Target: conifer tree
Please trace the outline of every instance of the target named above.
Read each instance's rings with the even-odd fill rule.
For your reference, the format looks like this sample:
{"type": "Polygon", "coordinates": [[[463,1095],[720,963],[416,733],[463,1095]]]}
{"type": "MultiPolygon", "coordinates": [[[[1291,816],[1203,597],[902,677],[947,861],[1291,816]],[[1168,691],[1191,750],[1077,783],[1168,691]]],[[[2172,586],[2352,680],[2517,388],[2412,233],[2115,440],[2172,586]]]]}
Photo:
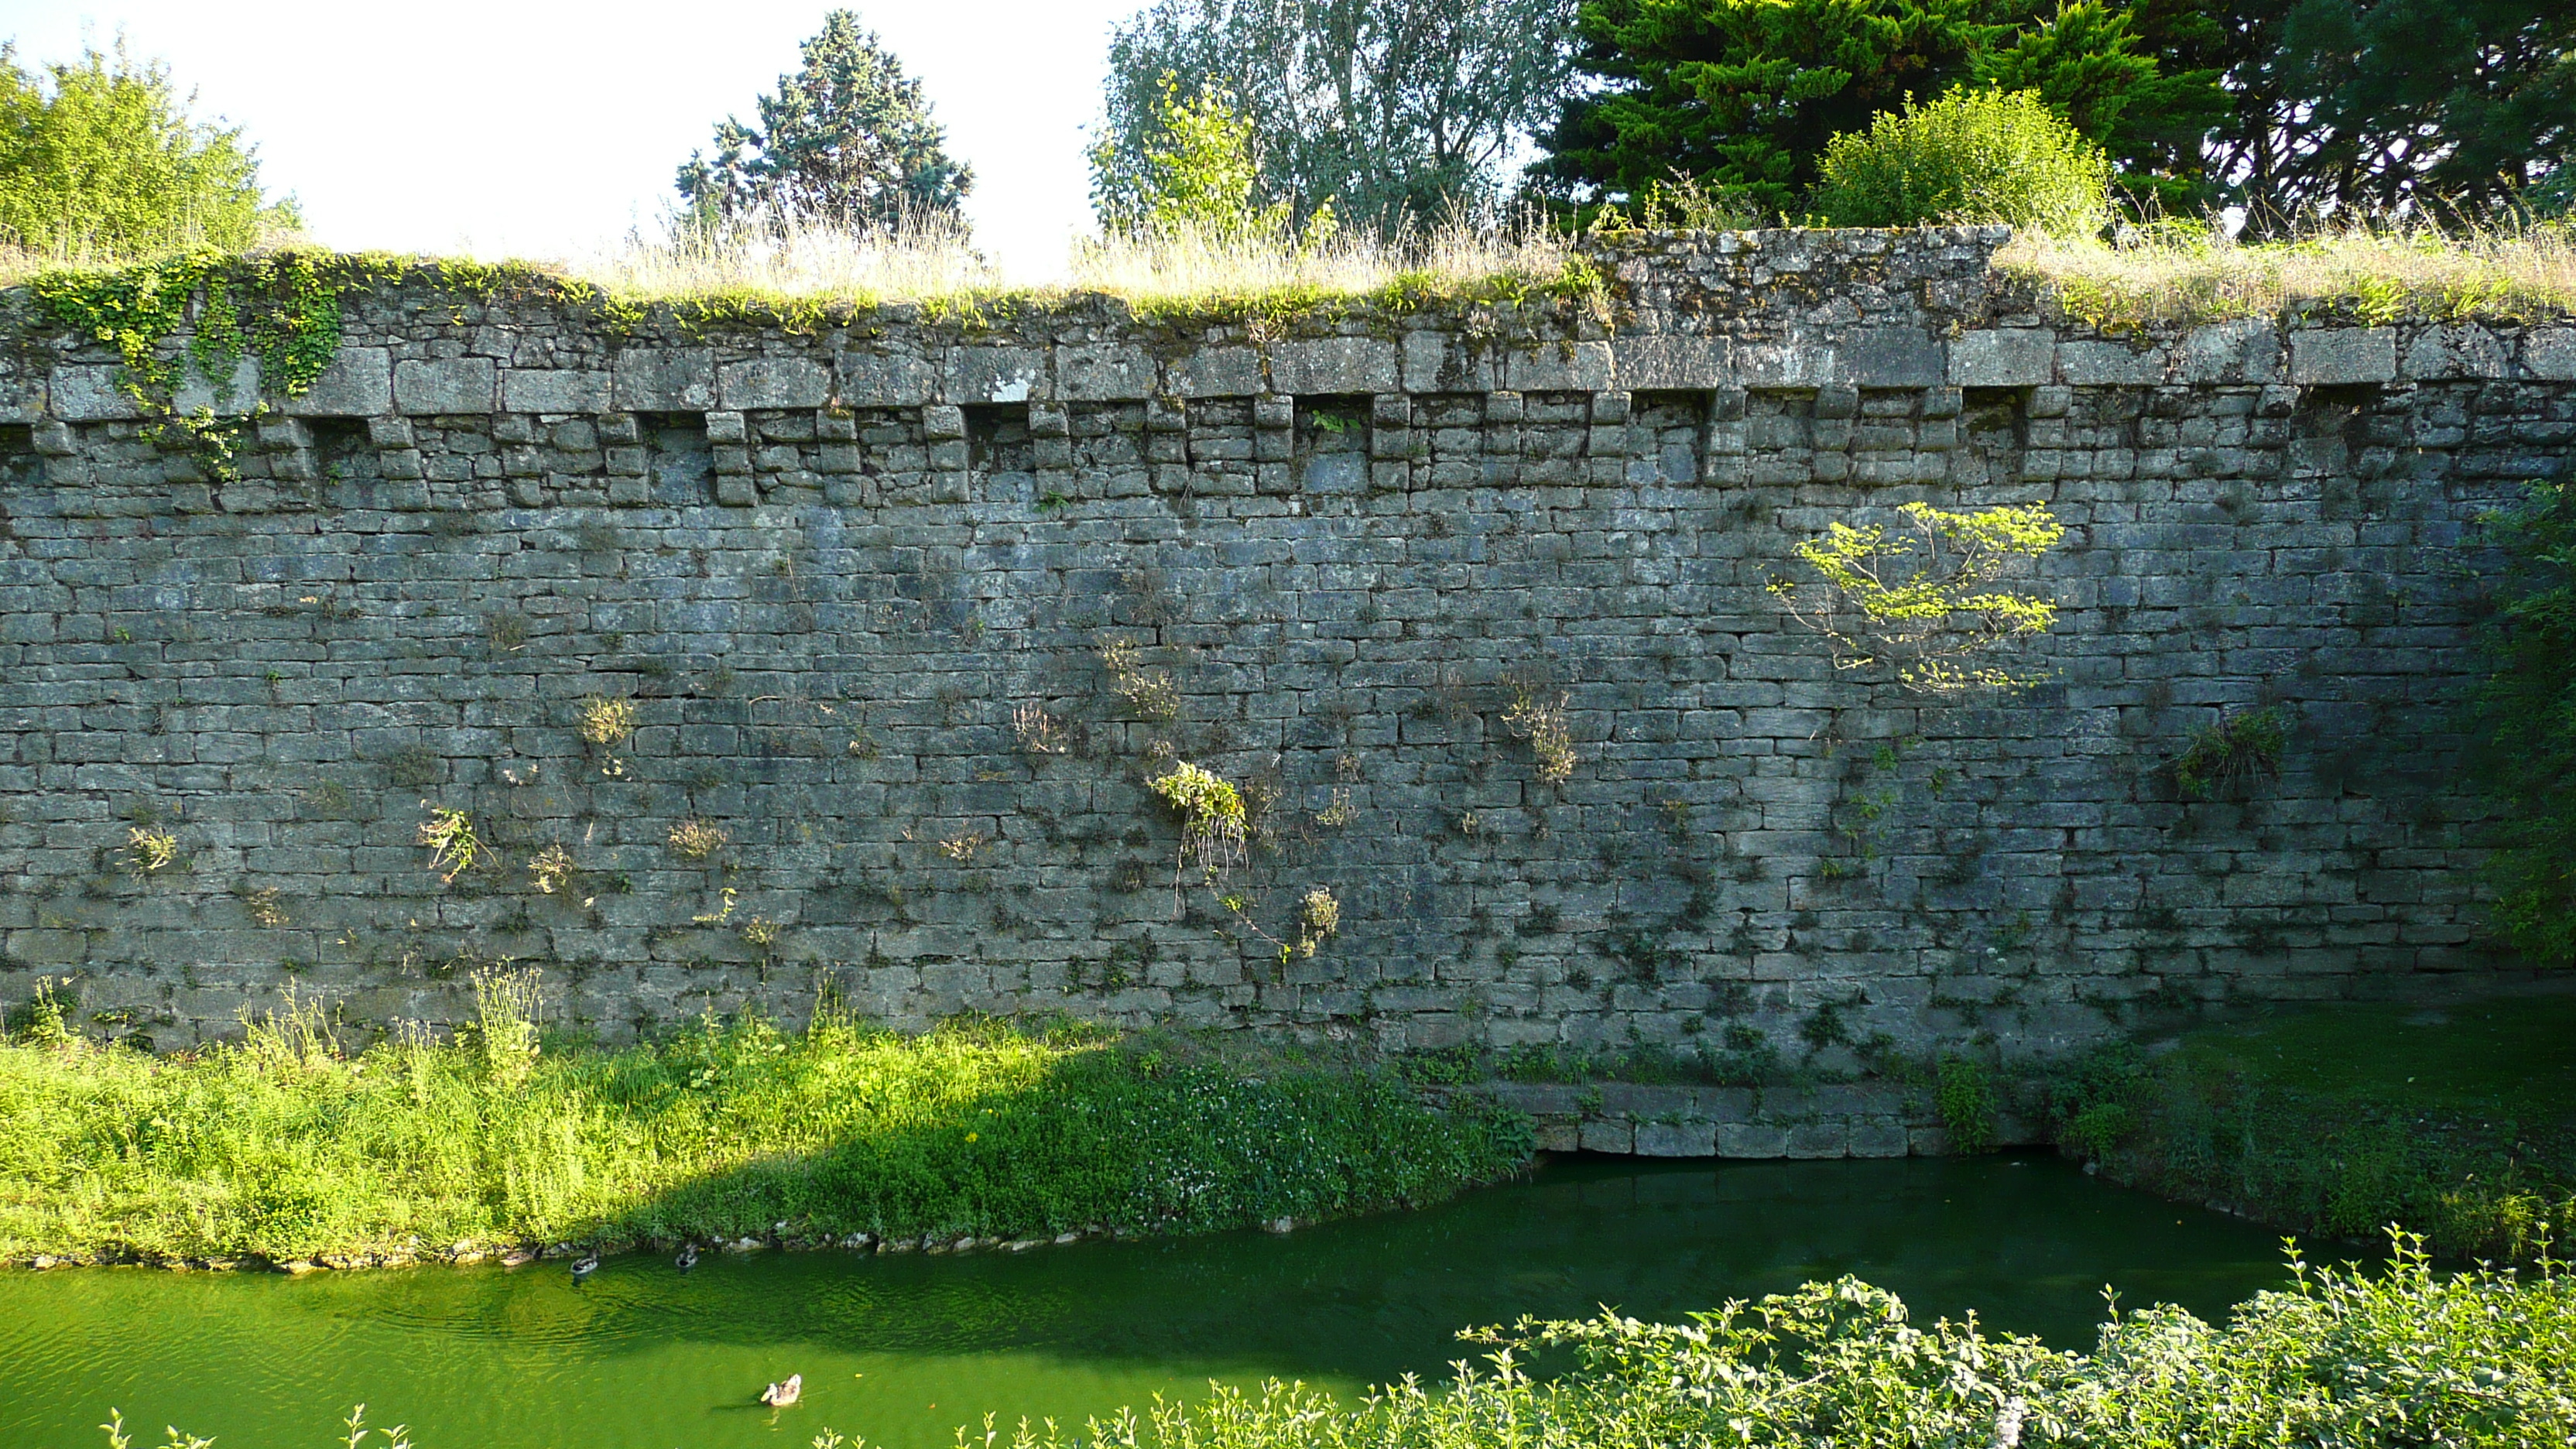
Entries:
{"type": "Polygon", "coordinates": [[[899,60],[848,10],[830,11],[821,32],[801,44],[801,70],[780,77],[777,92],[757,99],[757,127],[729,117],[716,127],[713,158],[694,152],[676,179],[691,218],[703,223],[757,223],[776,226],[815,222],[861,228],[889,226],[908,214],[955,212],[972,185],[971,169],[947,155],[944,130],[933,119],[919,81],[906,76],[899,60]]]}

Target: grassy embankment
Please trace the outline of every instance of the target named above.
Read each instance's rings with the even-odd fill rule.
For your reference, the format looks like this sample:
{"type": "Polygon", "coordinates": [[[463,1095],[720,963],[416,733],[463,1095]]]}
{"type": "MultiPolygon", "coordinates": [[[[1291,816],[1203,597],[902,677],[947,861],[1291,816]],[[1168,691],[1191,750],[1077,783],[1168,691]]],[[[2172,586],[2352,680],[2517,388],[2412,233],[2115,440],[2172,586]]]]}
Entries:
{"type": "Polygon", "coordinates": [[[0,1050],[0,1258],[394,1260],[543,1242],[761,1238],[797,1246],[869,1234],[886,1241],[1020,1240],[1085,1231],[1195,1231],[1334,1216],[1438,1199],[1516,1170],[1527,1158],[1526,1128],[1507,1116],[1431,1112],[1398,1080],[1341,1066],[1180,1060],[1187,1043],[1143,1044],[1071,1027],[1049,1034],[960,1026],[909,1039],[828,1013],[797,1034],[757,1021],[704,1026],[621,1051],[538,1045],[522,988],[487,982],[482,1023],[454,1044],[399,1038],[344,1056],[316,1012],[266,1020],[244,1042],[173,1059],[82,1044],[42,1017],[0,1050]]]}
{"type": "Polygon", "coordinates": [[[2061,1142],[2102,1161],[2110,1175],[2180,1199],[2220,1204],[2298,1233],[2367,1239],[2392,1221],[2424,1234],[2437,1252],[2529,1262],[2547,1237],[2564,1253],[2576,1230],[2576,995],[2496,999],[2438,1008],[2391,1004],[2341,1005],[2188,1033],[2161,1055],[2118,1049],[2081,1063],[2051,1085],[2061,1142]]]}

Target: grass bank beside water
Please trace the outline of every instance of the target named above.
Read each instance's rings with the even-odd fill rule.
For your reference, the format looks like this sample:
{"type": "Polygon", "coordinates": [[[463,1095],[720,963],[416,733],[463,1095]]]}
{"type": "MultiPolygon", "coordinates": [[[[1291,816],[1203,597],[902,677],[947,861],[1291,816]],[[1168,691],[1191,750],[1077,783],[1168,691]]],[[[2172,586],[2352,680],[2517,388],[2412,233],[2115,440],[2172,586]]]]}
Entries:
{"type": "Polygon", "coordinates": [[[338,1266],[484,1253],[524,1244],[739,1239],[817,1246],[865,1233],[891,1244],[1044,1238],[1071,1232],[1185,1232],[1318,1219],[1436,1200],[1520,1169],[1529,1156],[1525,1124],[1469,1106],[1435,1113],[1396,1078],[1322,1063],[1185,1061],[1181,1044],[1158,1047],[1072,1026],[1046,1034],[966,1025],[908,1038],[824,1011],[801,1033],[756,1020],[713,1022],[631,1049],[539,1046],[525,981],[487,983],[481,1025],[447,1044],[417,1034],[344,1055],[316,1012],[266,1020],[242,1042],[169,1059],[74,1041],[42,1017],[0,1049],[0,1261],[326,1261],[338,1266]]]}
{"type": "Polygon", "coordinates": [[[2301,1234],[2368,1240],[2393,1221],[2425,1236],[2435,1251],[2455,1257],[2531,1262],[2546,1238],[2564,1254],[2576,1229],[2576,994],[2488,999],[2436,1008],[2394,1003],[2346,1004],[2189,1032],[2160,1054],[2121,1048],[2076,1064],[2049,1085],[2061,1143],[2101,1162],[2110,1176],[2179,1199],[2221,1206],[2301,1234]]]}

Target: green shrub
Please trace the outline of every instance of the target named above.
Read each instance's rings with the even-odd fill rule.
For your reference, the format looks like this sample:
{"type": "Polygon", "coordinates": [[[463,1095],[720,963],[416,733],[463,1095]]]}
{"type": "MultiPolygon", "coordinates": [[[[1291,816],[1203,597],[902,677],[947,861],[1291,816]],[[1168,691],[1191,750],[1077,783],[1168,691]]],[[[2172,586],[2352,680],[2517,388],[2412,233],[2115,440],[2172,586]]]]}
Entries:
{"type": "Polygon", "coordinates": [[[2576,483],[2533,482],[2520,505],[2490,518],[2490,535],[2504,550],[2508,565],[2482,636],[2487,673],[2473,698],[2480,782],[2504,808],[2490,865],[2499,891],[2493,917],[2506,938],[2533,961],[2576,965],[2576,483]]]}
{"type": "Polygon", "coordinates": [[[2106,154],[2053,112],[2035,92],[1953,90],[1936,101],[1877,116],[1865,132],[1838,134],[1830,141],[1810,207],[1820,218],[1844,227],[2003,223],[2053,234],[2084,234],[2098,229],[2108,217],[2111,164],[2106,154]]]}
{"type": "Polygon", "coordinates": [[[2312,1267],[2293,1256],[2291,1287],[2251,1298],[2219,1327],[2169,1305],[2113,1313],[2091,1354],[2051,1350],[2035,1339],[1983,1333],[1973,1320],[1916,1326],[1896,1296],[1849,1277],[1694,1316],[1689,1324],[1646,1323],[1608,1311],[1589,1321],[1535,1321],[1461,1335],[1496,1347],[1479,1366],[1461,1362],[1445,1386],[1404,1380],[1351,1405],[1302,1384],[1271,1383],[1170,1400],[1082,1427],[1024,1424],[1009,1449],[1512,1449],[1516,1446],[2071,1446],[2339,1447],[2563,1445],[2576,1430],[2576,1277],[2552,1265],[2529,1277],[2484,1269],[2451,1277],[2434,1273],[2420,1245],[2401,1238],[2385,1272],[2312,1267]],[[1561,1373],[1531,1374],[1538,1355],[1571,1348],[1576,1362],[1561,1373]]]}
{"type": "Polygon", "coordinates": [[[2215,723],[2193,731],[2183,754],[2175,759],[2173,770],[2178,787],[2187,796],[2209,798],[2247,782],[2257,775],[2276,777],[2288,736],[2286,716],[2277,706],[2260,709],[2225,713],[2215,723]]]}
{"type": "Polygon", "coordinates": [[[412,1037],[344,1056],[317,1013],[264,1022],[242,1043],[175,1060],[79,1043],[0,1045],[0,1261],[42,1254],[299,1257],[423,1243],[765,1237],[782,1221],[806,1236],[1036,1236],[1098,1225],[1128,1231],[1200,1231],[1430,1202],[1514,1170],[1529,1154],[1525,1123],[1469,1102],[1435,1113],[1393,1075],[1268,1061],[1256,1073],[1139,1050],[1093,1030],[1026,1031],[969,1023],[910,1038],[830,1016],[795,1034],[758,1019],[704,1023],[664,1041],[614,1051],[537,1046],[528,1022],[529,996],[484,982],[485,1019],[453,1046],[412,1037]]]}
{"type": "Polygon", "coordinates": [[[1953,1152],[1966,1154],[1987,1151],[1997,1139],[1997,1097],[1985,1064],[1971,1058],[1953,1055],[1942,1058],[1938,1065],[1935,1090],[1935,1106],[1953,1152]]]}

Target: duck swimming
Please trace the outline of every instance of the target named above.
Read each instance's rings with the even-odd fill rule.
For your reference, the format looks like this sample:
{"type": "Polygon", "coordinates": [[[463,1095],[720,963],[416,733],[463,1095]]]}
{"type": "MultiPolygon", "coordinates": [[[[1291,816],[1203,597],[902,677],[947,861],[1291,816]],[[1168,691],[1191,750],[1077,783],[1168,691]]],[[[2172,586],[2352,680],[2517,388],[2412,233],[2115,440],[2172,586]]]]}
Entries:
{"type": "Polygon", "coordinates": [[[791,1374],[785,1381],[768,1384],[760,1397],[760,1403],[773,1407],[786,1407],[796,1404],[801,1397],[802,1381],[801,1374],[791,1374]]]}
{"type": "Polygon", "coordinates": [[[687,1273],[698,1263],[699,1255],[697,1247],[693,1241],[684,1244],[683,1249],[675,1260],[675,1266],[681,1273],[687,1273]]]}
{"type": "Polygon", "coordinates": [[[599,1268],[601,1261],[599,1253],[593,1250],[571,1264],[571,1276],[576,1283],[583,1281],[599,1268]]]}

